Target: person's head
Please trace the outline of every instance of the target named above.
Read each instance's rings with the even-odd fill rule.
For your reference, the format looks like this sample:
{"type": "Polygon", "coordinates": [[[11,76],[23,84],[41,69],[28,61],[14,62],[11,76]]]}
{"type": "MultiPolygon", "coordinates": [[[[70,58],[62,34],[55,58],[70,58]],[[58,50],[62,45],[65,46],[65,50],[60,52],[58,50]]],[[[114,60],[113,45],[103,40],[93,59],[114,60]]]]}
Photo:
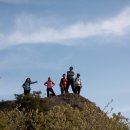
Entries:
{"type": "Polygon", "coordinates": [[[70,68],[70,71],[73,70],[73,66],[70,66],[69,70],[70,68]]]}
{"type": "Polygon", "coordinates": [[[48,77],[48,81],[52,80],[51,79],[51,77],[48,77]]]}
{"type": "Polygon", "coordinates": [[[80,74],[78,72],[77,77],[80,77],[80,74]]]}
{"type": "Polygon", "coordinates": [[[64,79],[66,76],[65,72],[62,76],[63,76],[64,79]]]}
{"type": "Polygon", "coordinates": [[[27,78],[25,82],[30,82],[32,80],[29,78],[27,78]]]}

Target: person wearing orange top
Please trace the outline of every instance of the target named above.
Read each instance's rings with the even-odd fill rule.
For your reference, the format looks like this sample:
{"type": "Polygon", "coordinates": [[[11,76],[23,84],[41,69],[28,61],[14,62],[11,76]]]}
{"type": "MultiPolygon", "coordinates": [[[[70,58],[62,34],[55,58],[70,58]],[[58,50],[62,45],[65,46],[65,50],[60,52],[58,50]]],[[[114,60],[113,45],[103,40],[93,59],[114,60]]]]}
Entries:
{"type": "Polygon", "coordinates": [[[49,93],[51,92],[53,97],[54,95],[55,97],[55,94],[52,88],[54,85],[55,87],[55,84],[51,79],[49,76],[48,79],[44,84],[46,87],[47,85],[47,97],[51,96],[50,95],[49,93]]]}
{"type": "Polygon", "coordinates": [[[59,83],[61,90],[61,95],[65,93],[65,91],[67,84],[66,74],[63,74],[61,80],[60,81],[60,85],[59,83]]]}

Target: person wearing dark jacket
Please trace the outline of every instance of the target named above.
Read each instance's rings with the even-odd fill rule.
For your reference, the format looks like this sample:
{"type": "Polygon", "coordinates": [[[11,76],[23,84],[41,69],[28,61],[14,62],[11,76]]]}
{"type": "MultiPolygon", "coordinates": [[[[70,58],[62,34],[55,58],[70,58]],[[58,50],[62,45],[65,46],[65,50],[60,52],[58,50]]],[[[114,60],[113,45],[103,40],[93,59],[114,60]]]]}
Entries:
{"type": "Polygon", "coordinates": [[[73,78],[75,74],[73,70],[73,67],[71,65],[68,72],[67,70],[67,82],[66,93],[68,93],[69,88],[70,84],[73,92],[74,93],[75,92],[74,87],[74,78],[73,78]]]}
{"type": "Polygon", "coordinates": [[[36,81],[32,82],[30,78],[27,78],[22,86],[23,86],[24,90],[24,95],[29,95],[30,94],[31,86],[30,88],[31,84],[38,83],[38,81],[36,81]]]}

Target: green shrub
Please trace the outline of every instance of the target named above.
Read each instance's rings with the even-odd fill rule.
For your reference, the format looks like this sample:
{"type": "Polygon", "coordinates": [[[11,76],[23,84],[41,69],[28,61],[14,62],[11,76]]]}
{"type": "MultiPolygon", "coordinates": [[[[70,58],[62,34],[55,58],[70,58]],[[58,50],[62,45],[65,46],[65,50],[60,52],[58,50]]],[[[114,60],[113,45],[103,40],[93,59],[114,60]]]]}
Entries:
{"type": "MultiPolygon", "coordinates": [[[[121,113],[115,114],[110,118],[104,112],[99,109],[101,108],[96,107],[94,103],[88,102],[81,102],[76,104],[76,102],[74,101],[67,103],[59,103],[59,105],[55,105],[51,107],[50,108],[50,103],[52,103],[52,100],[57,101],[62,97],[58,97],[46,98],[45,100],[40,98],[40,96],[34,94],[30,96],[25,96],[21,95],[21,96],[17,95],[16,102],[20,105],[21,103],[21,105],[10,111],[11,110],[6,110],[0,111],[0,130],[130,130],[130,126],[129,121],[128,119],[121,115],[121,113]],[[44,107],[46,107],[46,111],[45,109],[44,107]]],[[[81,97],[75,97],[75,99],[78,98],[77,100],[81,97]]],[[[63,97],[64,101],[66,97],[63,97]]],[[[69,100],[67,96],[67,102],[69,100]]]]}

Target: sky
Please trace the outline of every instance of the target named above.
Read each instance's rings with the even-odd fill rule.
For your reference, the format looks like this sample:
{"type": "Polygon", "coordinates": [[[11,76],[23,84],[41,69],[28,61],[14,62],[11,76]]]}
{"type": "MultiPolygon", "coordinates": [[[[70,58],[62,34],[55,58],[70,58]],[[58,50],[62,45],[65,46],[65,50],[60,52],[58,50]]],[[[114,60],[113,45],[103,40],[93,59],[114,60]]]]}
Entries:
{"type": "MultiPolygon", "coordinates": [[[[107,104],[109,104],[104,111],[110,112],[111,108],[113,108],[112,114],[113,113],[121,112],[126,117],[130,118],[130,104],[128,100],[130,97],[130,27],[130,0],[61,0],[37,0],[39,1],[31,0],[0,0],[0,100],[14,100],[15,98],[14,94],[19,94],[23,93],[22,85],[27,77],[30,77],[32,81],[38,81],[38,83],[31,86],[31,92],[36,91],[42,91],[42,97],[46,97],[46,88],[43,84],[47,79],[50,76],[55,83],[54,91],[57,95],[60,94],[59,84],[62,74],[67,72],[70,66],[73,66],[75,74],[80,73],[83,84],[81,91],[81,95],[93,102],[103,110],[107,104]]],[[[68,90],[72,93],[71,86],[68,90]]]]}

